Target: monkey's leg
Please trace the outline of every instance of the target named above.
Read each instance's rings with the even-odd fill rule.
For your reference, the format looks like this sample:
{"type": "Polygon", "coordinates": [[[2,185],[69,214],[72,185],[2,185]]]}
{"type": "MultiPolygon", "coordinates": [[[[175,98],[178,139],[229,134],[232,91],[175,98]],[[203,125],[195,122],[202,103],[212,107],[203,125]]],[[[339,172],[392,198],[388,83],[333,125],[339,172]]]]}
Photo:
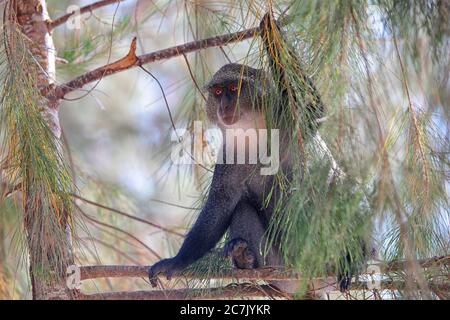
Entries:
{"type": "MultiPolygon", "coordinates": [[[[251,205],[246,202],[239,202],[233,214],[230,229],[230,240],[225,247],[225,253],[232,257],[235,267],[242,269],[249,269],[264,266],[283,267],[283,261],[275,248],[271,248],[264,257],[261,252],[264,250],[266,238],[264,224],[261,215],[251,205]]],[[[277,281],[269,281],[269,284],[284,292],[293,293],[297,291],[299,287],[299,281],[285,280],[279,280],[277,281]]]]}
{"type": "Polygon", "coordinates": [[[245,201],[241,201],[235,208],[230,226],[230,240],[226,245],[224,250],[226,255],[231,257],[235,266],[242,269],[251,269],[263,265],[263,258],[260,252],[262,248],[260,248],[264,233],[264,227],[258,212],[250,204],[245,201]]]}

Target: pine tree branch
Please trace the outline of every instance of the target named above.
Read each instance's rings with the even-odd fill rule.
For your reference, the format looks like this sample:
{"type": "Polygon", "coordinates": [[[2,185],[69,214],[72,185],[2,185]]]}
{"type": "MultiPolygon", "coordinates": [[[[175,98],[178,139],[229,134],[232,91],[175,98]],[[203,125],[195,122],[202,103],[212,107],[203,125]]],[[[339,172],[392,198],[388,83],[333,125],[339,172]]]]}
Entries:
{"type": "MultiPolygon", "coordinates": [[[[234,269],[224,270],[214,275],[208,275],[208,279],[235,279],[258,280],[299,280],[300,278],[291,272],[271,267],[262,267],[264,268],[252,269],[234,269]]],[[[148,274],[149,266],[132,266],[110,265],[108,266],[84,266],[80,267],[81,276],[81,280],[112,277],[140,277],[147,278],[148,274]]],[[[206,275],[200,275],[194,272],[184,271],[184,272],[172,275],[172,278],[197,279],[204,277],[206,275]]]]}
{"type": "MultiPolygon", "coordinates": [[[[258,280],[300,280],[301,278],[293,272],[272,267],[265,267],[256,269],[235,269],[225,270],[215,275],[209,275],[209,279],[235,279],[258,280]]],[[[111,265],[107,266],[80,266],[81,280],[112,277],[148,277],[149,266],[132,266],[111,265]]],[[[435,257],[427,259],[417,260],[418,264],[423,268],[450,266],[450,254],[449,256],[435,257]]],[[[374,264],[380,267],[381,272],[387,273],[404,270],[408,261],[394,261],[387,263],[374,264]]],[[[185,271],[178,274],[174,274],[171,278],[197,279],[205,276],[185,271]]]]}
{"type": "MultiPolygon", "coordinates": [[[[77,299],[84,300],[183,300],[187,299],[191,300],[196,299],[236,299],[261,297],[268,298],[278,298],[291,299],[295,297],[291,294],[280,291],[269,285],[262,285],[247,283],[241,284],[231,284],[223,287],[200,289],[193,289],[187,288],[179,289],[157,290],[127,291],[111,292],[107,292],[91,294],[78,293],[77,299]]],[[[380,291],[385,290],[393,291],[404,290],[406,286],[404,281],[395,281],[385,280],[380,283],[380,288],[371,290],[367,288],[367,283],[363,281],[357,281],[351,284],[350,289],[354,292],[343,293],[344,296],[348,295],[347,299],[357,299],[357,297],[352,297],[355,291],[366,292],[366,294],[380,295],[380,291]]],[[[448,293],[450,289],[450,285],[446,284],[441,284],[437,285],[432,285],[431,289],[440,300],[448,300],[448,293]]],[[[316,290],[310,289],[304,294],[303,299],[316,299],[320,298],[320,289],[316,290]]],[[[390,298],[394,298],[393,294],[390,298]]]]}
{"type": "Polygon", "coordinates": [[[42,94],[45,96],[50,97],[56,100],[62,99],[67,94],[81,88],[85,85],[116,73],[146,64],[168,59],[207,48],[222,46],[252,38],[259,33],[260,27],[254,27],[243,31],[222,35],[201,40],[194,41],[157,51],[147,54],[136,56],[136,38],[133,39],[128,54],[124,57],[115,62],[98,68],[92,71],[86,73],[64,84],[57,86],[50,86],[43,89],[42,94]]]}
{"type": "Polygon", "coordinates": [[[252,297],[267,297],[290,298],[293,296],[279,291],[268,285],[257,286],[250,284],[234,284],[223,287],[204,289],[185,289],[163,290],[158,290],[125,292],[113,292],[90,294],[80,294],[77,299],[84,300],[170,300],[199,299],[237,298],[252,297]]]}
{"type": "MultiPolygon", "coordinates": [[[[110,292],[90,294],[78,293],[77,298],[81,300],[158,300],[211,299],[256,298],[256,297],[292,299],[293,295],[282,292],[269,285],[262,285],[251,283],[242,283],[240,284],[231,284],[223,287],[200,289],[185,288],[181,289],[110,292]]],[[[230,280],[243,279],[251,281],[262,280],[301,280],[294,273],[274,268],[267,267],[251,270],[231,269],[209,277],[209,279],[226,279],[230,280]]],[[[81,268],[81,280],[108,277],[147,277],[148,266],[86,266],[81,268]]],[[[352,296],[357,292],[362,292],[366,294],[371,294],[381,299],[380,292],[386,290],[393,292],[391,298],[395,298],[395,292],[404,290],[407,286],[405,281],[386,278],[381,280],[377,289],[368,289],[368,282],[359,278],[351,284],[348,292],[344,294],[349,299],[358,299],[352,296]]],[[[309,289],[302,298],[308,299],[317,299],[326,292],[338,291],[337,284],[332,284],[323,279],[313,279],[315,283],[324,283],[323,288],[309,289]]],[[[445,267],[450,266],[450,256],[444,256],[421,260],[417,262],[422,268],[445,267]]],[[[430,290],[441,300],[448,299],[448,293],[450,289],[450,283],[439,281],[430,284],[430,290]]],[[[384,273],[402,271],[406,266],[408,261],[393,261],[389,263],[379,263],[378,265],[384,273]]],[[[184,272],[174,276],[186,279],[199,279],[203,277],[190,272],[184,272]]]]}
{"type": "Polygon", "coordinates": [[[49,31],[50,32],[55,28],[65,23],[72,17],[73,17],[78,14],[81,15],[85,13],[91,12],[95,10],[106,6],[112,4],[124,1],[126,0],[102,0],[83,7],[81,7],[79,11],[74,11],[65,15],[62,16],[54,20],[46,20],[48,32],[49,31]]]}
{"type": "MultiPolygon", "coordinates": [[[[266,297],[292,299],[292,295],[281,292],[269,285],[245,284],[232,284],[224,287],[201,289],[184,288],[184,289],[112,292],[91,294],[80,293],[78,298],[84,300],[146,300],[185,299],[218,299],[266,297]]],[[[225,270],[215,275],[208,275],[208,279],[236,280],[238,279],[251,281],[264,280],[268,281],[275,280],[302,280],[299,276],[292,272],[270,267],[266,267],[252,270],[234,269],[225,270]]],[[[147,278],[149,266],[85,266],[80,268],[81,280],[110,277],[136,277],[147,278]]],[[[351,284],[350,288],[353,292],[360,291],[379,295],[381,290],[388,290],[392,291],[405,290],[406,286],[405,282],[400,279],[392,279],[388,278],[380,280],[378,290],[369,290],[367,282],[359,278],[351,284]]],[[[312,279],[312,283],[318,284],[324,288],[309,289],[304,297],[308,299],[316,299],[325,292],[321,291],[327,286],[327,290],[338,291],[337,283],[333,284],[326,279],[312,279]]],[[[443,256],[416,261],[423,268],[450,267],[450,256],[443,256]]],[[[440,299],[447,299],[450,288],[450,283],[437,280],[430,283],[430,289],[440,299]]],[[[388,263],[377,263],[382,273],[401,271],[407,266],[408,261],[401,260],[388,263]]],[[[195,279],[200,279],[206,276],[186,271],[179,274],[174,274],[172,278],[195,279]]],[[[349,291],[349,298],[352,298],[349,291]]]]}

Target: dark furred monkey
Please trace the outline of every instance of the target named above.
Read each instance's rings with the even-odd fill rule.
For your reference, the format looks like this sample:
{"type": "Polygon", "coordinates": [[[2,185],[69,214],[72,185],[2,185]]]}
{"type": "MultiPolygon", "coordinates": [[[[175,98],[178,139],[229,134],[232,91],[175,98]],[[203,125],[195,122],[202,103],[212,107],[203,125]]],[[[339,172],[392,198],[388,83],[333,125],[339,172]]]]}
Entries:
{"type": "MultiPolygon", "coordinates": [[[[230,234],[230,240],[225,247],[225,253],[230,256],[237,268],[256,268],[264,265],[281,266],[283,262],[275,245],[265,257],[261,254],[265,240],[265,233],[279,197],[280,190],[274,183],[274,175],[260,175],[261,163],[251,164],[236,164],[218,163],[215,167],[208,198],[197,220],[188,234],[177,255],[173,258],[161,260],[150,268],[149,275],[152,285],[156,286],[156,275],[165,274],[169,280],[171,275],[182,270],[203,256],[217,244],[228,229],[230,234]],[[265,201],[270,193],[270,201],[265,201]]],[[[289,90],[282,65],[271,58],[275,49],[269,38],[274,26],[279,33],[279,28],[268,14],[261,23],[262,37],[268,52],[271,71],[270,76],[265,71],[238,64],[227,64],[218,70],[206,87],[209,93],[206,108],[209,119],[218,125],[223,131],[227,129],[265,129],[266,122],[263,103],[278,101],[273,107],[280,113],[289,103],[289,90]],[[270,94],[276,94],[277,98],[269,99],[270,94]]],[[[317,91],[311,81],[302,72],[301,76],[307,86],[304,105],[308,116],[301,118],[309,122],[304,126],[310,129],[304,133],[304,140],[318,150],[322,157],[331,163],[332,175],[337,175],[341,173],[324,143],[317,132],[317,119],[323,117],[323,106],[317,91]]],[[[292,133],[281,131],[280,151],[280,166],[287,178],[292,179],[291,171],[293,159],[292,152],[299,152],[289,148],[286,140],[292,133]]],[[[290,284],[273,283],[284,291],[294,291],[290,284]]],[[[348,283],[343,281],[344,287],[348,283]]]]}
{"type": "MultiPolygon", "coordinates": [[[[224,163],[215,165],[214,172],[207,200],[196,222],[188,234],[177,255],[170,259],[162,260],[150,268],[150,279],[163,272],[169,279],[172,273],[180,271],[200,258],[217,244],[227,230],[230,230],[231,241],[226,245],[226,250],[233,258],[237,268],[254,268],[262,265],[263,261],[260,251],[261,241],[273,209],[264,208],[263,202],[272,185],[273,176],[260,176],[259,171],[261,164],[230,164],[224,163]]],[[[206,105],[206,109],[209,119],[223,129],[265,129],[264,115],[260,112],[261,106],[256,105],[268,92],[261,86],[265,76],[264,71],[238,64],[227,64],[220,69],[206,86],[209,93],[206,105]]]]}

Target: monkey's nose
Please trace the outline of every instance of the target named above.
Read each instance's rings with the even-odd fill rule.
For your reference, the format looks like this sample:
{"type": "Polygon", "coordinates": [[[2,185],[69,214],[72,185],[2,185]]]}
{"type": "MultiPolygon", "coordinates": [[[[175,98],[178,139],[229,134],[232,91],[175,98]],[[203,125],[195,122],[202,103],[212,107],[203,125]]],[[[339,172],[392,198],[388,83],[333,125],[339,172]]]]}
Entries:
{"type": "Polygon", "coordinates": [[[231,105],[230,103],[227,103],[223,101],[222,100],[220,106],[222,110],[228,110],[230,109],[231,105]]]}

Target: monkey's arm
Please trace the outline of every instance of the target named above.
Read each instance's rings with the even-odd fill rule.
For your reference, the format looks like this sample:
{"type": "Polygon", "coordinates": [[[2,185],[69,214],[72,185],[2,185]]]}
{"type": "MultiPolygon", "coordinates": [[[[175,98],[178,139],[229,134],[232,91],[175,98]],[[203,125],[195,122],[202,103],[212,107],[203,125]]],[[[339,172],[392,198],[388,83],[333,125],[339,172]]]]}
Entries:
{"type": "Polygon", "coordinates": [[[160,274],[165,274],[169,280],[173,273],[181,271],[192,263],[199,259],[217,244],[222,237],[229,226],[232,214],[243,193],[242,180],[239,173],[240,165],[229,165],[217,164],[215,168],[207,201],[194,225],[187,235],[177,255],[173,258],[162,260],[151,267],[149,271],[149,277],[153,286],[156,286],[156,277],[160,274]]]}

